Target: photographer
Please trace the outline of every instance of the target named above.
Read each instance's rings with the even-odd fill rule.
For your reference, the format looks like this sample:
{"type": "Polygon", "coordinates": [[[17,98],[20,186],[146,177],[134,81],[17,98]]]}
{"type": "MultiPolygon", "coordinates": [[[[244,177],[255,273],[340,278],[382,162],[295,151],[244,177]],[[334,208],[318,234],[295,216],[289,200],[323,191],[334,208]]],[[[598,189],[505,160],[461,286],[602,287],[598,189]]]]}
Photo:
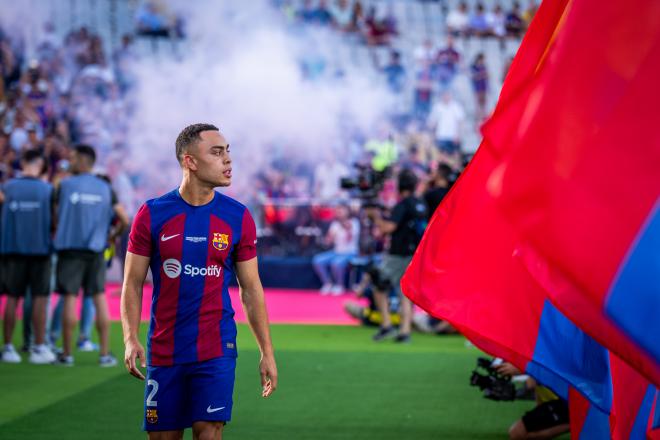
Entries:
{"type": "MultiPolygon", "coordinates": [[[[551,439],[569,431],[569,414],[568,405],[566,401],[560,398],[549,389],[536,383],[531,379],[534,390],[537,404],[532,410],[527,412],[519,419],[513,423],[509,430],[509,435],[512,440],[541,439],[551,439]]],[[[515,366],[508,362],[504,362],[496,367],[497,372],[503,376],[509,377],[523,374],[515,366]]]]}
{"type": "MultiPolygon", "coordinates": [[[[374,335],[373,340],[378,341],[395,336],[395,331],[390,320],[387,293],[393,286],[400,292],[400,280],[410,262],[420,240],[426,223],[427,214],[425,203],[414,195],[418,180],[414,173],[407,169],[403,169],[398,176],[398,191],[400,200],[393,208],[389,217],[384,219],[379,209],[375,208],[367,208],[367,214],[382,233],[390,236],[390,245],[387,253],[373,276],[374,292],[374,298],[382,317],[382,323],[378,332],[374,335]]],[[[407,297],[401,295],[400,309],[401,321],[395,341],[405,343],[410,341],[412,314],[412,304],[407,297]]]]}

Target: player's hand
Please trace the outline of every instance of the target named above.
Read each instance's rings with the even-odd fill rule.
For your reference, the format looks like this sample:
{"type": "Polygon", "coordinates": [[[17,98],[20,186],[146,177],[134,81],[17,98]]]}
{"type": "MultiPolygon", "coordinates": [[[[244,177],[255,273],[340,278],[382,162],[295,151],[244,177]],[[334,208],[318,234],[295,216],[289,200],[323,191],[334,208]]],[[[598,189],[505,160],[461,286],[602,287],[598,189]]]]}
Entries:
{"type": "Polygon", "coordinates": [[[522,374],[520,370],[512,364],[507,362],[504,362],[496,367],[495,367],[497,372],[502,375],[505,376],[514,376],[522,374]]]}
{"type": "Polygon", "coordinates": [[[136,340],[130,340],[125,343],[125,357],[124,361],[126,368],[130,374],[139,379],[144,380],[145,378],[142,372],[137,367],[137,359],[140,358],[140,365],[142,368],[146,368],[146,356],[144,347],[136,340]]]}
{"type": "Polygon", "coordinates": [[[276,390],[277,386],[277,369],[275,359],[273,356],[262,356],[259,366],[261,378],[262,390],[262,397],[267,398],[276,390]]]}

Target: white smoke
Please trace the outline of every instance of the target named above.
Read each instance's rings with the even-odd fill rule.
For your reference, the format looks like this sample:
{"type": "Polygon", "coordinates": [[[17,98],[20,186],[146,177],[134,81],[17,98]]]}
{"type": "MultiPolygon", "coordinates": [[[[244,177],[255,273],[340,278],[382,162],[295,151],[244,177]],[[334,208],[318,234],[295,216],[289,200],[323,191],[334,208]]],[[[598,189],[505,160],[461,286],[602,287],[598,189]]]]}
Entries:
{"type": "Polygon", "coordinates": [[[159,55],[138,58],[132,69],[138,81],[133,92],[134,111],[128,136],[132,157],[147,170],[151,168],[150,180],[159,190],[174,187],[180,177],[180,171],[174,157],[174,140],[181,129],[190,123],[207,122],[217,124],[232,146],[235,174],[236,191],[245,186],[248,176],[258,171],[269,158],[269,146],[275,145],[284,150],[285,157],[305,158],[314,161],[322,160],[326,151],[339,148],[344,140],[342,131],[346,121],[366,134],[392,110],[393,100],[375,69],[370,66],[356,68],[350,60],[353,48],[331,29],[293,30],[284,22],[284,18],[264,1],[255,0],[247,2],[213,1],[185,2],[186,8],[179,9],[186,17],[188,37],[178,49],[179,56],[168,55],[170,47],[161,45],[159,55]],[[327,63],[322,77],[312,81],[305,79],[300,63],[301,57],[324,57],[327,63]],[[339,78],[335,73],[340,69],[344,72],[339,78]]]}

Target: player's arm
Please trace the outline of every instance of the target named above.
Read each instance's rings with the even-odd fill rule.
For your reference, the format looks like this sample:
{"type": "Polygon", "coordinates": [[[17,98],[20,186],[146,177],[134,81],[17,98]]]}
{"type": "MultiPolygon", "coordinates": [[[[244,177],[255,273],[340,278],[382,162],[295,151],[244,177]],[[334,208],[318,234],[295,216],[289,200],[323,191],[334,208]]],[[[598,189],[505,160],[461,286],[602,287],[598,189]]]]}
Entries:
{"type": "Polygon", "coordinates": [[[125,365],[130,374],[140,379],[144,379],[144,376],[138,368],[136,363],[138,358],[140,359],[142,368],[146,368],[146,357],[144,348],[139,341],[139,330],[141,311],[143,290],[143,286],[149,266],[150,258],[140,255],[128,252],[126,256],[125,267],[125,273],[121,297],[121,318],[125,347],[125,365]]]}
{"type": "Polygon", "coordinates": [[[144,375],[138,369],[136,363],[138,357],[141,361],[141,367],[146,368],[146,359],[144,347],[139,343],[139,329],[144,281],[146,277],[150,261],[151,249],[150,212],[147,205],[143,205],[135,216],[132,229],[129,235],[128,251],[126,255],[124,279],[121,298],[121,317],[125,348],[125,365],[130,374],[140,379],[144,379],[144,375]]]}
{"type": "Polygon", "coordinates": [[[119,203],[115,203],[113,206],[113,210],[118,222],[116,224],[112,229],[111,234],[111,240],[121,236],[128,227],[129,221],[128,215],[124,207],[119,203]]]}
{"type": "Polygon", "coordinates": [[[256,257],[236,263],[236,272],[239,285],[240,296],[247,318],[250,327],[255,337],[261,353],[260,368],[261,380],[263,389],[262,396],[267,398],[277,387],[277,370],[270,333],[263,288],[259,277],[257,259],[256,257]]]}
{"type": "Polygon", "coordinates": [[[381,210],[378,208],[367,208],[367,214],[371,219],[376,227],[385,235],[393,233],[397,228],[397,223],[393,221],[384,219],[382,216],[381,210]]]}

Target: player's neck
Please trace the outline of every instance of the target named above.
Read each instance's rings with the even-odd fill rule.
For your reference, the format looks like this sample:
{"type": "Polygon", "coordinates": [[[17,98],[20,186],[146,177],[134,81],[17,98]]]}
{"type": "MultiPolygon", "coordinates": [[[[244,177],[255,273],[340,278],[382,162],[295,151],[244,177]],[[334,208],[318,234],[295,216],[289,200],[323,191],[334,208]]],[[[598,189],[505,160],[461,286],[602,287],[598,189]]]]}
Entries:
{"type": "Polygon", "coordinates": [[[193,206],[201,206],[209,203],[213,200],[215,193],[214,189],[201,185],[198,183],[184,178],[179,188],[179,193],[184,201],[193,206]]]}

